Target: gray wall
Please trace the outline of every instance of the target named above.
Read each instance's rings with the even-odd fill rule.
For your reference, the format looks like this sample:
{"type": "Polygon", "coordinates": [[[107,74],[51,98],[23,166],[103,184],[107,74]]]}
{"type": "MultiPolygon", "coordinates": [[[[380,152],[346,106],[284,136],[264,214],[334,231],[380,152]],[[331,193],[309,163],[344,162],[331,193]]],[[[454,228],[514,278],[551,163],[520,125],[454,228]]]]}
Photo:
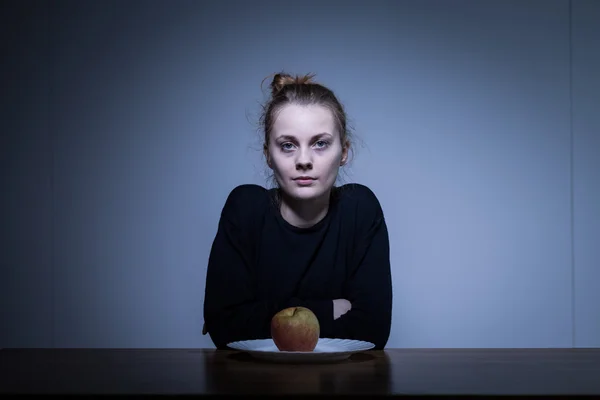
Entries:
{"type": "Polygon", "coordinates": [[[600,46],[600,3],[594,0],[402,1],[288,1],[189,1],[22,2],[1,6],[2,53],[1,216],[0,347],[213,347],[208,336],[201,336],[205,267],[223,202],[233,186],[244,183],[266,184],[257,122],[263,77],[283,69],[294,73],[317,72],[317,78],[333,88],[345,104],[361,142],[345,181],[363,182],[377,193],[386,213],[390,233],[395,302],[390,347],[600,347],[600,112],[600,46]]]}
{"type": "Polygon", "coordinates": [[[573,64],[572,74],[573,118],[573,156],[572,161],[573,231],[574,269],[574,340],[577,345],[583,347],[600,347],[600,71],[600,2],[592,0],[574,2],[573,13],[573,44],[572,48],[573,64]]]}

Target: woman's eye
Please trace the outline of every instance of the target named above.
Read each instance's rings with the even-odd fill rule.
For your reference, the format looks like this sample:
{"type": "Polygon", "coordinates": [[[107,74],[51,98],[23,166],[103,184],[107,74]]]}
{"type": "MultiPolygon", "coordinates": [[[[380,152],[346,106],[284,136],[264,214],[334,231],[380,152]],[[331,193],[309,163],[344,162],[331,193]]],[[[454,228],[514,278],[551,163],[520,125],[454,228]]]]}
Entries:
{"type": "MultiPolygon", "coordinates": [[[[287,143],[282,143],[280,146],[283,151],[290,151],[294,149],[294,144],[289,142],[285,142],[287,143]]],[[[320,140],[315,143],[315,145],[318,149],[322,149],[327,147],[329,144],[329,142],[325,140],[320,140]]]]}
{"type": "Polygon", "coordinates": [[[328,142],[324,140],[318,140],[320,141],[316,142],[317,146],[318,147],[322,148],[327,146],[328,144],[328,142]]]}

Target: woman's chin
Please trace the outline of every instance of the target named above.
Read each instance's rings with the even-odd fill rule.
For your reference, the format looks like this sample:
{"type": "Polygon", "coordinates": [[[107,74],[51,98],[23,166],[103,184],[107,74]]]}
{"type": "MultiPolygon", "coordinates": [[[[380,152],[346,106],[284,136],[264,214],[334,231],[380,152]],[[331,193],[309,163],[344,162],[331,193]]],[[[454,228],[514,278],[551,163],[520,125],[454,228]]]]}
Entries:
{"type": "Polygon", "coordinates": [[[321,187],[315,186],[305,186],[303,187],[298,187],[286,188],[285,192],[289,196],[295,199],[300,200],[308,201],[309,200],[314,200],[319,198],[323,196],[325,191],[321,187]]]}

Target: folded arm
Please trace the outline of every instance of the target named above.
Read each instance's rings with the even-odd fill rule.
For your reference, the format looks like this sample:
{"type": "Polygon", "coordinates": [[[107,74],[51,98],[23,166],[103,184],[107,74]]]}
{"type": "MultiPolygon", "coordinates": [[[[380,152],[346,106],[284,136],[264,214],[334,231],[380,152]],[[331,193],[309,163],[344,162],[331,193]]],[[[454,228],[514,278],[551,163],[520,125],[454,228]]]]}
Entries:
{"type": "Polygon", "coordinates": [[[339,299],[312,299],[290,298],[271,302],[257,298],[254,292],[256,275],[253,267],[252,230],[238,228],[235,201],[244,201],[231,195],[224,208],[210,253],[206,278],[204,309],[204,332],[208,332],[216,348],[225,348],[228,343],[239,340],[270,338],[270,322],[275,313],[287,307],[302,306],[309,308],[316,314],[321,326],[321,337],[335,337],[369,341],[375,344],[376,349],[382,349],[387,342],[391,326],[392,288],[390,267],[388,231],[380,207],[374,207],[367,218],[355,250],[355,258],[349,272],[343,295],[350,304],[351,308],[339,299]]]}
{"type": "Polygon", "coordinates": [[[346,284],[344,296],[351,304],[351,309],[332,322],[332,334],[336,337],[368,341],[374,343],[376,349],[383,349],[388,341],[391,328],[392,306],[392,287],[389,251],[389,243],[387,227],[384,219],[381,215],[375,221],[359,245],[356,253],[360,257],[346,284]]]}

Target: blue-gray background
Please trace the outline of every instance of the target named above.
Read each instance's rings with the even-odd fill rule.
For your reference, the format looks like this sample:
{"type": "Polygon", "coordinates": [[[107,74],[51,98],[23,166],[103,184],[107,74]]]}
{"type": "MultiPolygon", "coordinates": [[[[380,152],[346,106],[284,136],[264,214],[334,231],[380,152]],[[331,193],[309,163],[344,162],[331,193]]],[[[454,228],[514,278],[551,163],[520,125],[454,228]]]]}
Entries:
{"type": "Polygon", "coordinates": [[[267,184],[257,127],[262,78],[281,69],[294,73],[313,72],[343,100],[358,136],[357,155],[344,179],[369,185],[380,198],[389,225],[394,283],[394,312],[389,347],[600,347],[600,8],[597,0],[248,1],[129,1],[23,1],[1,5],[2,85],[1,158],[0,347],[213,347],[208,336],[201,336],[206,263],[223,203],[231,188],[242,183],[267,184]]]}

